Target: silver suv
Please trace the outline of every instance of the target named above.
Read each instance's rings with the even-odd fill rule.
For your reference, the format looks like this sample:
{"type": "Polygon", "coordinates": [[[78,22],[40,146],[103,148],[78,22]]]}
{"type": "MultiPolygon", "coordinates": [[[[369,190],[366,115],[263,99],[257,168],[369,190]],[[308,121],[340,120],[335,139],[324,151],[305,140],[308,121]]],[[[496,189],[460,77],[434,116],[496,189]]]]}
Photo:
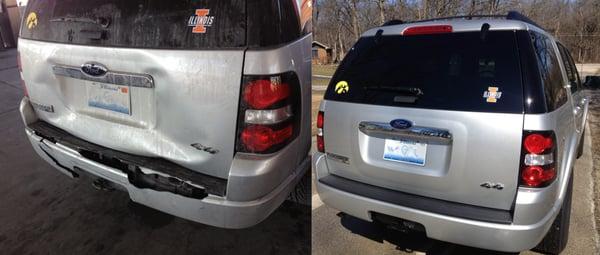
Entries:
{"type": "Polygon", "coordinates": [[[518,252],[536,247],[538,251],[557,254],[565,247],[568,237],[572,187],[572,168],[577,157],[581,155],[588,102],[573,61],[567,50],[549,34],[521,14],[512,12],[505,16],[456,17],[408,23],[392,22],[365,32],[339,66],[325,94],[318,117],[317,153],[313,155],[313,167],[316,173],[318,195],[325,204],[359,218],[424,231],[429,238],[481,248],[509,252],[518,252]]]}
{"type": "Polygon", "coordinates": [[[301,22],[299,2],[294,0],[224,1],[211,0],[189,1],[96,0],[90,1],[58,1],[30,0],[24,16],[18,47],[22,80],[26,93],[20,107],[27,134],[35,151],[45,160],[61,172],[73,178],[91,175],[98,187],[125,189],[133,201],[187,219],[224,228],[242,228],[254,225],[263,220],[283,202],[310,167],[310,53],[311,35],[301,22]]]}

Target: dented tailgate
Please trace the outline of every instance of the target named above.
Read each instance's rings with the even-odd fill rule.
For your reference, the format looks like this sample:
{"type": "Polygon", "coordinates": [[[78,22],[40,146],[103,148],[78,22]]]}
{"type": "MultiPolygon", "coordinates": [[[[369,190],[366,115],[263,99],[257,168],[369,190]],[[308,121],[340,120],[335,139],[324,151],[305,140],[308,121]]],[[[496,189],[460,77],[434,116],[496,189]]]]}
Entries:
{"type": "Polygon", "coordinates": [[[24,79],[32,102],[40,119],[86,141],[116,150],[141,156],[162,158],[198,172],[227,179],[234,152],[236,124],[245,46],[245,1],[224,2],[220,1],[172,1],[168,3],[157,1],[127,1],[97,0],[78,3],[63,3],[56,1],[32,1],[28,7],[19,45],[24,79]]]}

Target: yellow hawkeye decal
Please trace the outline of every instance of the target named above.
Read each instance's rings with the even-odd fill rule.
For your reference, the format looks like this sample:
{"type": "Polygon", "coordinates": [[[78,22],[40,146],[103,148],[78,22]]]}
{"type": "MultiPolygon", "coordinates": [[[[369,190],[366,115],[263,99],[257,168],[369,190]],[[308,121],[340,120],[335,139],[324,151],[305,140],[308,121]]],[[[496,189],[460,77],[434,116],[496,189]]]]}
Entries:
{"type": "Polygon", "coordinates": [[[349,90],[349,86],[347,82],[345,81],[340,81],[336,84],[335,88],[335,92],[338,94],[344,94],[348,92],[349,90]]]}
{"type": "Polygon", "coordinates": [[[37,14],[34,12],[30,12],[26,19],[26,25],[29,30],[33,29],[34,28],[38,25],[38,21],[37,14]]]}

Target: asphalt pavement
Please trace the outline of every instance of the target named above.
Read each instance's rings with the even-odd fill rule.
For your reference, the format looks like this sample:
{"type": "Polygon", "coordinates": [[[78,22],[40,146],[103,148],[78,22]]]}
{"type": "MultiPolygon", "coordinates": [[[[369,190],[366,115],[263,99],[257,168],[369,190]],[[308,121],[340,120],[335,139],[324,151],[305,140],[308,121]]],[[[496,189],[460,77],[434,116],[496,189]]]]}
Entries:
{"type": "Polygon", "coordinates": [[[18,110],[18,105],[23,95],[16,63],[16,50],[0,51],[0,254],[189,254],[310,254],[310,208],[287,201],[262,223],[248,229],[236,230],[221,229],[185,220],[131,203],[126,193],[118,191],[98,191],[89,183],[70,179],[52,168],[35,154],[26,138],[23,125],[18,110]]]}

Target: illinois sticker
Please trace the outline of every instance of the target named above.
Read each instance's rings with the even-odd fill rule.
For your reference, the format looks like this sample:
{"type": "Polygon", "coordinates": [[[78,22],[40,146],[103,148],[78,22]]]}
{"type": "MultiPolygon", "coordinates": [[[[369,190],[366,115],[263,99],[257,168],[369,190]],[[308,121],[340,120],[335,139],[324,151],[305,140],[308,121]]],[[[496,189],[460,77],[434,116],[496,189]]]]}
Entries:
{"type": "Polygon", "coordinates": [[[500,99],[502,95],[502,92],[500,92],[498,87],[488,87],[488,90],[484,92],[483,97],[486,98],[486,102],[491,103],[496,103],[498,99],[500,99]]]}
{"type": "Polygon", "coordinates": [[[208,27],[212,26],[214,22],[214,16],[209,16],[210,10],[211,9],[196,9],[195,11],[195,15],[190,16],[189,20],[188,21],[188,26],[193,27],[192,29],[192,33],[206,33],[208,27]]]}

